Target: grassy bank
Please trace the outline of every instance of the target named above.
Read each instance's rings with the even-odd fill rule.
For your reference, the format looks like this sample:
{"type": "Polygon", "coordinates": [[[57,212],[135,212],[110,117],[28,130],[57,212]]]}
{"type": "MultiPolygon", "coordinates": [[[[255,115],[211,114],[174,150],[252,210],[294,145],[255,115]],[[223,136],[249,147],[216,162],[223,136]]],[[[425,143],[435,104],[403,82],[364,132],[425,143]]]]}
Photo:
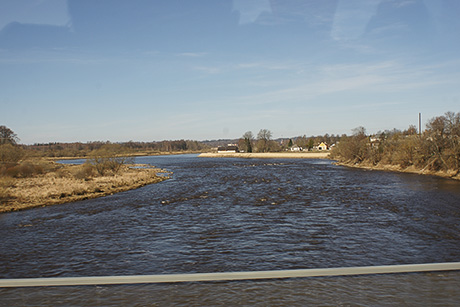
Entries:
{"type": "Polygon", "coordinates": [[[199,155],[199,157],[210,158],[216,158],[214,157],[223,158],[282,158],[296,158],[303,159],[307,158],[314,159],[327,159],[329,156],[329,152],[275,152],[271,153],[203,153],[199,155]]]}
{"type": "Polygon", "coordinates": [[[133,165],[125,165],[115,174],[108,174],[103,176],[95,174],[91,168],[87,165],[64,165],[51,162],[47,162],[41,161],[43,172],[31,176],[15,178],[16,177],[0,177],[0,213],[44,206],[66,203],[81,200],[95,198],[133,189],[139,188],[146,185],[163,181],[169,178],[169,173],[163,170],[146,166],[139,168],[133,168],[133,165]]]}
{"type": "Polygon", "coordinates": [[[342,137],[331,153],[331,157],[344,165],[363,168],[399,171],[440,176],[459,180],[460,174],[460,113],[446,112],[443,116],[439,116],[429,120],[424,131],[417,131],[416,126],[410,126],[405,132],[395,129],[378,133],[370,136],[366,135],[364,126],[354,129],[354,134],[349,137],[342,137]]]}
{"type": "Polygon", "coordinates": [[[370,170],[387,171],[399,172],[406,173],[410,173],[422,175],[428,175],[435,176],[457,180],[460,180],[460,174],[453,170],[449,171],[445,171],[441,170],[435,171],[425,168],[425,169],[418,168],[413,165],[405,167],[398,165],[385,164],[381,163],[374,165],[371,163],[361,162],[363,163],[343,162],[338,162],[335,164],[343,166],[357,168],[370,170]]]}

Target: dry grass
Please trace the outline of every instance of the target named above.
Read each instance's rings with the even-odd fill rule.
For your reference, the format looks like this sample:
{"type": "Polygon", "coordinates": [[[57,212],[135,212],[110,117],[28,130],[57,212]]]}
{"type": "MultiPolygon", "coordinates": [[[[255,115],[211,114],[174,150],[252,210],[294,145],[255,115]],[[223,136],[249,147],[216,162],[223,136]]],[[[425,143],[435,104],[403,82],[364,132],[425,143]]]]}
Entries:
{"type": "Polygon", "coordinates": [[[460,174],[458,174],[454,171],[435,171],[424,169],[417,168],[412,165],[408,167],[402,167],[398,165],[380,163],[374,166],[372,163],[364,163],[342,162],[337,162],[334,164],[338,165],[356,168],[366,169],[371,170],[390,171],[395,172],[410,173],[422,175],[429,175],[446,178],[457,180],[460,180],[460,174]]]}
{"type": "Polygon", "coordinates": [[[26,209],[35,207],[59,204],[80,200],[104,196],[119,192],[135,189],[153,183],[157,183],[169,178],[165,171],[153,168],[134,168],[124,167],[118,174],[105,176],[90,176],[89,171],[84,169],[88,165],[69,165],[67,166],[62,166],[53,171],[27,178],[10,178],[6,177],[0,178],[0,212],[6,212],[26,209]],[[159,175],[163,172],[163,176],[159,175]]]}

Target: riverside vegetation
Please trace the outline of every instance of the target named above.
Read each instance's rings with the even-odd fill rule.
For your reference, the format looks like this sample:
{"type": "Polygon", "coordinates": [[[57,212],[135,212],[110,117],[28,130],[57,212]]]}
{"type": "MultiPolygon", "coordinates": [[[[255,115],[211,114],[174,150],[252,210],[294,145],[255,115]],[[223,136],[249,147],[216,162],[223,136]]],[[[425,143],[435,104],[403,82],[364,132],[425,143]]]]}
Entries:
{"type": "MultiPolygon", "coordinates": [[[[84,199],[98,197],[132,189],[148,184],[162,181],[170,177],[164,171],[146,166],[133,168],[131,156],[171,153],[198,152],[209,150],[208,145],[194,141],[168,141],[147,143],[133,142],[118,144],[98,142],[62,144],[62,143],[22,146],[17,144],[18,139],[15,133],[5,126],[0,126],[0,212],[19,210],[39,206],[63,203],[84,199]],[[59,157],[85,157],[88,161],[82,165],[68,165],[57,163],[49,159],[59,157]]],[[[460,113],[448,112],[443,115],[430,119],[423,133],[417,133],[416,126],[411,126],[405,131],[394,130],[381,132],[373,136],[367,136],[364,127],[355,128],[352,136],[343,135],[339,137],[326,135],[320,138],[311,138],[301,137],[294,139],[296,144],[309,149],[319,140],[336,143],[329,157],[338,161],[339,164],[357,167],[391,170],[439,175],[460,180],[460,113]]],[[[239,141],[240,148],[248,152],[278,152],[286,149],[283,144],[271,139],[272,134],[269,130],[261,129],[255,142],[252,132],[247,132],[239,141]]],[[[288,148],[293,142],[289,140],[288,148]]]]}
{"type": "Polygon", "coordinates": [[[79,165],[62,164],[42,158],[28,157],[26,151],[12,142],[3,142],[0,147],[0,213],[25,209],[34,207],[58,204],[108,195],[141,187],[148,184],[160,182],[169,178],[169,172],[146,165],[133,165],[133,159],[119,154],[121,146],[114,144],[107,144],[91,152],[86,163],[79,165]]]}
{"type": "Polygon", "coordinates": [[[392,130],[379,133],[372,137],[367,136],[363,127],[355,128],[352,136],[342,137],[331,153],[331,158],[338,160],[339,164],[366,168],[392,170],[436,175],[460,180],[460,113],[448,112],[441,116],[435,117],[429,120],[423,133],[417,133],[416,126],[411,126],[405,131],[392,130]]]}

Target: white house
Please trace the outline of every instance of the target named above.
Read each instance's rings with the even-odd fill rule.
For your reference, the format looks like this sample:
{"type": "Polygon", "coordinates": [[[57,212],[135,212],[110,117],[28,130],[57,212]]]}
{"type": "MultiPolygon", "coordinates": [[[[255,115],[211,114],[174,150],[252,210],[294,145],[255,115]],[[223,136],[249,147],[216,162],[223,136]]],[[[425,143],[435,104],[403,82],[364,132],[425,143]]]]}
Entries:
{"type": "Polygon", "coordinates": [[[328,150],[329,148],[329,147],[326,143],[322,142],[317,146],[317,149],[321,151],[324,150],[328,150]]]}

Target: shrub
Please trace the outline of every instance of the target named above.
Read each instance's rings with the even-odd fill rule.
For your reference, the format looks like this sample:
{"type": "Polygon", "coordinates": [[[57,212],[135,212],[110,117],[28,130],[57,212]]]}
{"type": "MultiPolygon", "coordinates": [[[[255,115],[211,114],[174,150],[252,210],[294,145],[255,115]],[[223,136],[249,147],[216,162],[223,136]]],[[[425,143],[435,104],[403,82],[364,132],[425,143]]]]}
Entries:
{"type": "Polygon", "coordinates": [[[33,162],[25,161],[27,162],[15,163],[8,163],[0,164],[0,176],[5,176],[15,178],[27,178],[53,171],[57,168],[53,163],[45,162],[37,162],[31,163],[33,162]]]}
{"type": "Polygon", "coordinates": [[[3,177],[0,177],[0,203],[3,203],[7,201],[12,197],[8,191],[7,188],[13,185],[13,183],[12,179],[3,177]]]}
{"type": "Polygon", "coordinates": [[[34,174],[34,166],[29,163],[22,163],[17,166],[19,172],[16,177],[20,177],[25,178],[32,177],[34,174]]]}
{"type": "Polygon", "coordinates": [[[96,170],[101,176],[105,175],[109,173],[114,174],[118,173],[122,166],[133,162],[133,158],[125,157],[119,155],[121,152],[121,147],[116,145],[107,144],[92,153],[90,158],[89,163],[94,166],[96,170]]]}
{"type": "Polygon", "coordinates": [[[340,159],[341,161],[354,162],[354,163],[361,162],[367,158],[369,153],[369,148],[366,136],[361,134],[357,135],[354,135],[350,137],[345,138],[336,146],[332,152],[332,157],[340,159]]]}
{"type": "Polygon", "coordinates": [[[62,168],[57,169],[55,172],[56,177],[58,178],[62,178],[69,177],[71,175],[69,171],[65,168],[61,167],[62,168]]]}
{"type": "Polygon", "coordinates": [[[0,145],[0,164],[9,163],[18,163],[24,156],[24,152],[20,147],[10,144],[6,143],[8,144],[4,144],[0,145]]]}
{"type": "Polygon", "coordinates": [[[81,179],[88,180],[92,177],[94,176],[94,166],[89,163],[84,163],[86,164],[81,165],[79,169],[74,173],[74,177],[77,179],[81,179]]]}

